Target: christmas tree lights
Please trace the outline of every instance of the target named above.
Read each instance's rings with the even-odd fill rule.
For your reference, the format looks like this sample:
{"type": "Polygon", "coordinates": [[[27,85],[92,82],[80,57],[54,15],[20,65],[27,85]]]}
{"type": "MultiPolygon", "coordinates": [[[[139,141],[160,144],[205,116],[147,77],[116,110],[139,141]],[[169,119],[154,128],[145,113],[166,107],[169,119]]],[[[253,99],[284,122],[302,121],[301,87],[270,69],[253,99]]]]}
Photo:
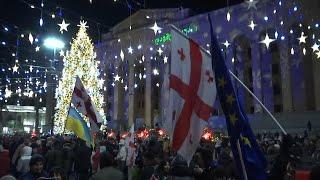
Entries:
{"type": "Polygon", "coordinates": [[[57,89],[56,94],[57,101],[55,118],[54,121],[54,133],[63,133],[66,119],[71,100],[71,98],[75,83],[75,77],[79,76],[86,89],[95,105],[100,113],[100,115],[104,117],[104,113],[102,107],[103,101],[103,97],[100,92],[103,84],[99,83],[99,78],[98,63],[99,62],[95,61],[96,55],[94,51],[94,47],[91,40],[86,32],[87,27],[85,22],[80,22],[80,28],[76,36],[72,41],[71,46],[71,51],[66,53],[63,60],[64,62],[64,68],[62,72],[62,76],[57,89]]]}

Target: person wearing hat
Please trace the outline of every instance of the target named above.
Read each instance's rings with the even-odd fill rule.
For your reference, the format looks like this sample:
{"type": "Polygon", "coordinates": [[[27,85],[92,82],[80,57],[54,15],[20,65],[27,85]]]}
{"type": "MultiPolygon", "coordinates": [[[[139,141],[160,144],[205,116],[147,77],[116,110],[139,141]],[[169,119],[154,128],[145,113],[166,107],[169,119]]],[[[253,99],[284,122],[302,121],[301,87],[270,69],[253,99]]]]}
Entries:
{"type": "Polygon", "coordinates": [[[19,179],[22,180],[35,180],[43,178],[47,178],[48,176],[48,175],[43,169],[45,160],[42,155],[36,154],[32,156],[29,163],[30,168],[29,172],[28,172],[20,177],[19,179]]]}

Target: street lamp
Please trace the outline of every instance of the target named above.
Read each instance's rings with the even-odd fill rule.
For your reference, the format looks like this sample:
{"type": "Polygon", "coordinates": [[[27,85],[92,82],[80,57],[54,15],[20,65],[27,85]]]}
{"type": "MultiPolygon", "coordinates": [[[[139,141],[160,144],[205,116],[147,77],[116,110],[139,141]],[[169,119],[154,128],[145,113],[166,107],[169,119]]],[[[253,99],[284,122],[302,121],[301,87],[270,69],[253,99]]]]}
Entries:
{"type": "Polygon", "coordinates": [[[57,38],[53,37],[49,37],[45,39],[43,43],[43,44],[46,48],[54,50],[53,51],[53,61],[51,61],[51,65],[52,67],[52,62],[53,62],[57,61],[55,59],[56,50],[59,49],[63,49],[65,45],[65,43],[61,40],[57,38]]]}
{"type": "MultiPolygon", "coordinates": [[[[54,71],[55,69],[53,65],[53,64],[56,60],[55,61],[55,56],[56,50],[64,48],[65,44],[63,41],[54,37],[49,37],[44,40],[43,45],[47,48],[53,50],[53,61],[51,61],[51,66],[54,71]]],[[[54,99],[54,97],[52,95],[54,94],[53,89],[52,85],[51,87],[48,88],[47,102],[46,116],[47,122],[50,122],[51,119],[51,133],[53,132],[53,128],[54,124],[52,116],[53,116],[53,107],[52,102],[54,99]],[[49,102],[51,103],[48,103],[49,102]]],[[[51,80],[50,76],[47,76],[48,80],[48,82],[49,84],[51,80]]]]}
{"type": "Polygon", "coordinates": [[[44,42],[44,46],[50,49],[57,50],[55,49],[60,49],[64,48],[65,43],[59,39],[53,37],[49,37],[45,39],[44,42]]]}

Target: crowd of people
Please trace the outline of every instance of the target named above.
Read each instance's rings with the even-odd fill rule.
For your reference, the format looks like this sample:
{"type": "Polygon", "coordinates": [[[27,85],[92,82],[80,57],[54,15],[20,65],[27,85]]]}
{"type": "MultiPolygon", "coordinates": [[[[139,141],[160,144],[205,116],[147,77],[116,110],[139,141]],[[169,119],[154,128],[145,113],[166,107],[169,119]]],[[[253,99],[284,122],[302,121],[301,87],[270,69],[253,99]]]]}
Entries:
{"type": "MultiPolygon", "coordinates": [[[[145,137],[136,137],[135,144],[136,154],[133,166],[127,164],[128,152],[128,148],[125,142],[125,137],[121,137],[120,133],[111,137],[105,133],[98,134],[96,137],[96,142],[94,147],[90,146],[84,141],[72,135],[40,136],[31,136],[27,134],[2,135],[0,149],[0,175],[1,179],[20,179],[24,180],[47,179],[67,180],[71,179],[82,180],[92,179],[95,180],[106,179],[119,180],[128,179],[132,180],[181,179],[197,179],[201,180],[212,179],[237,179],[237,170],[233,161],[231,148],[227,136],[221,136],[213,141],[212,140],[202,139],[198,149],[189,165],[183,158],[171,150],[170,146],[170,142],[167,136],[159,136],[156,130],[145,137]]],[[[306,169],[311,171],[310,179],[320,178],[320,173],[317,161],[320,157],[320,138],[307,132],[303,135],[284,135],[277,133],[269,133],[257,134],[257,140],[269,163],[267,170],[269,179],[294,179],[296,169],[306,169]],[[310,164],[304,162],[307,157],[313,160],[310,164]]]]}

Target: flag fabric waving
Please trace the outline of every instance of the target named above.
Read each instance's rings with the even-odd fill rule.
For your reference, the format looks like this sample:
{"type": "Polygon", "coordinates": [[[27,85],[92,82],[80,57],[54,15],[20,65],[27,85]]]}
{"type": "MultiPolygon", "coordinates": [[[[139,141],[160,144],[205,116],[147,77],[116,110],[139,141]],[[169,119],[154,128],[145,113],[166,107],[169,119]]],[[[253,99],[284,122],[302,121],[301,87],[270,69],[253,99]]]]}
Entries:
{"type": "Polygon", "coordinates": [[[76,81],[71,101],[74,106],[78,111],[84,115],[89,118],[90,122],[91,131],[94,133],[98,131],[99,131],[98,124],[98,122],[102,122],[102,118],[101,117],[97,111],[90,97],[86,91],[79,77],[77,75],[76,80],[76,81]]]}
{"type": "Polygon", "coordinates": [[[203,130],[207,124],[207,121],[212,114],[214,110],[212,106],[216,96],[216,90],[213,73],[211,66],[211,59],[208,53],[202,50],[192,39],[188,38],[174,27],[171,30],[172,35],[171,56],[171,69],[169,80],[169,86],[170,90],[169,95],[169,105],[166,120],[164,126],[171,137],[173,149],[185,159],[189,164],[199,144],[203,130]]]}
{"type": "Polygon", "coordinates": [[[91,135],[89,127],[88,128],[87,124],[80,114],[72,107],[69,108],[66,124],[66,129],[73,132],[80,138],[87,142],[87,144],[93,145],[93,140],[91,135]]]}
{"type": "Polygon", "coordinates": [[[231,147],[233,154],[237,167],[239,174],[239,178],[243,180],[267,180],[266,171],[266,160],[258,145],[258,144],[250,126],[248,119],[241,106],[233,88],[233,86],[223,57],[219,46],[212,29],[213,29],[211,22],[210,15],[209,16],[210,25],[211,31],[211,45],[212,67],[214,69],[215,73],[217,90],[220,102],[226,118],[227,122],[227,127],[230,140],[231,147]]]}

